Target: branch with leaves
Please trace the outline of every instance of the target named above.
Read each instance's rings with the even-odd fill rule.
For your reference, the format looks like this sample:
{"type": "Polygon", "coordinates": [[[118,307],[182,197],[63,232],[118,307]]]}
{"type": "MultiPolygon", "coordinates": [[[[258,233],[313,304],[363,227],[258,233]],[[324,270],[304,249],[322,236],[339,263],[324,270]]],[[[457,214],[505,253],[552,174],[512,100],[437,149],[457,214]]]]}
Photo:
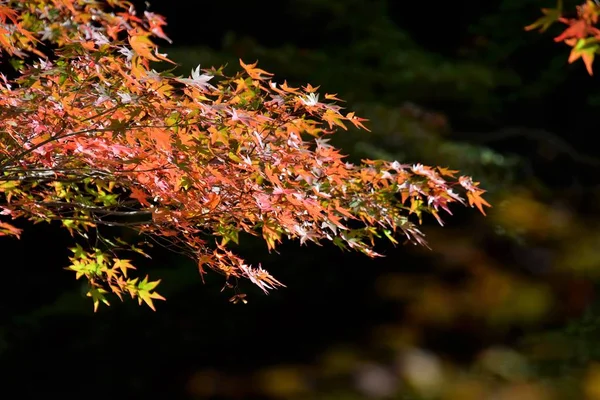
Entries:
{"type": "MultiPolygon", "coordinates": [[[[171,62],[150,38],[168,39],[162,29],[166,23],[163,17],[146,11],[139,16],[128,1],[110,0],[102,3],[72,0],[14,0],[0,3],[0,45],[3,63],[9,61],[19,69],[17,78],[0,77],[0,215],[0,235],[20,235],[20,230],[7,220],[61,221],[73,236],[90,239],[89,231],[96,231],[86,247],[75,245],[69,269],[88,281],[95,310],[101,302],[108,305],[107,294],[130,295],[154,309],[153,300],[164,298],[154,291],[158,282],[128,276],[136,268],[119,254],[127,250],[145,254],[142,249],[119,238],[102,238],[97,228],[102,225],[132,228],[144,236],[196,259],[201,275],[209,269],[223,274],[227,283],[245,277],[265,291],[284,285],[260,267],[252,267],[227,247],[229,242],[238,242],[240,232],[261,236],[271,251],[285,238],[296,239],[301,243],[329,241],[343,249],[359,251],[371,257],[380,256],[374,249],[376,237],[386,237],[395,243],[399,234],[416,243],[426,244],[417,225],[425,212],[433,215],[441,223],[440,210],[448,212],[450,203],[468,203],[483,212],[488,203],[481,197],[484,192],[472,179],[445,168],[366,159],[359,166],[346,162],[339,150],[328,144],[328,136],[350,124],[363,129],[365,120],[342,110],[335,95],[318,93],[318,88],[308,85],[300,89],[274,80],[272,74],[240,60],[243,71],[233,76],[225,75],[222,68],[194,69],[188,78],[151,70],[150,61],[171,62]],[[50,57],[43,55],[49,43],[55,49],[50,57]]],[[[231,301],[244,299],[239,293],[231,301]]]]}

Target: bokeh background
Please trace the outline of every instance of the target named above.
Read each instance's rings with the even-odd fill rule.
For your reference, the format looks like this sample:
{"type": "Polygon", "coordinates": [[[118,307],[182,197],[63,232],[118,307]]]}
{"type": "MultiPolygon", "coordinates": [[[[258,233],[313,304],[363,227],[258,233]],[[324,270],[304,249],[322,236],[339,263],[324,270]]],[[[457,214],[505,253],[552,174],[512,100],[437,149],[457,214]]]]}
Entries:
{"type": "MultiPolygon", "coordinates": [[[[168,17],[167,33],[175,44],[164,43],[164,51],[180,65],[176,72],[187,75],[192,68],[228,65],[226,72],[236,72],[240,57],[295,85],[311,83],[348,101],[345,105],[368,119],[371,132],[340,132],[333,141],[353,159],[379,158],[452,167],[475,177],[488,191],[487,200],[494,205],[485,218],[474,210],[456,208],[443,229],[430,219],[424,225],[432,250],[411,246],[381,246],[387,257],[375,260],[331,248],[287,243],[270,255],[262,242],[244,237],[236,250],[253,262],[260,262],[288,287],[266,296],[245,282],[250,304],[233,306],[221,290],[223,278],[211,275],[203,285],[193,262],[156,248],[143,271],[163,280],[161,293],[169,299],[155,313],[130,301],[94,313],[83,289],[66,267],[70,237],[54,225],[28,226],[22,240],[1,240],[0,319],[0,398],[25,398],[60,395],[64,398],[266,399],[392,399],[501,400],[600,399],[600,303],[596,295],[600,276],[600,155],[596,143],[600,97],[598,78],[588,76],[582,63],[567,64],[568,48],[551,40],[561,30],[558,25],[542,36],[522,29],[540,16],[540,7],[553,7],[552,0],[427,1],[359,0],[284,0],[277,2],[152,0],[150,10],[168,17]]],[[[143,1],[135,1],[140,10],[147,8],[143,1]]],[[[573,7],[578,3],[565,1],[565,8],[573,7]]]]}

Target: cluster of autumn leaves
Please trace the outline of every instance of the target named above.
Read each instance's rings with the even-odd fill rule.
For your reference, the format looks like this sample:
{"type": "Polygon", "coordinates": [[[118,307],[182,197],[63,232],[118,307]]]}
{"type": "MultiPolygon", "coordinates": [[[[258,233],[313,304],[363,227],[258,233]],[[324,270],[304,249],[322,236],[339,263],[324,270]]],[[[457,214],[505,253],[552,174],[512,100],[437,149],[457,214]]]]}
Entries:
{"type": "MultiPolygon", "coordinates": [[[[78,277],[87,279],[95,308],[108,301],[107,294],[128,295],[154,308],[153,299],[164,299],[154,291],[159,281],[129,277],[129,270],[136,269],[122,254],[128,251],[145,254],[139,246],[116,237],[106,237],[102,226],[133,229],[145,237],[196,259],[202,275],[209,269],[225,275],[226,285],[239,278],[247,278],[265,291],[283,285],[262,268],[251,266],[230,250],[227,243],[238,242],[240,233],[262,236],[270,250],[285,238],[298,239],[300,243],[330,241],[341,248],[359,251],[371,257],[380,255],[373,249],[377,238],[386,237],[394,243],[400,235],[415,243],[425,243],[417,226],[423,213],[430,213],[442,222],[439,212],[454,202],[468,203],[482,211],[487,204],[477,183],[446,168],[367,159],[360,166],[346,162],[340,151],[329,144],[327,136],[350,125],[363,129],[364,120],[342,110],[335,95],[320,95],[316,86],[298,88],[276,82],[268,71],[240,61],[243,72],[227,77],[222,69],[194,70],[187,79],[151,69],[150,61],[171,62],[150,38],[168,39],[162,28],[166,22],[161,16],[149,12],[137,13],[128,1],[85,2],[73,0],[16,0],[0,3],[0,45],[3,63],[11,62],[19,72],[15,78],[0,77],[0,112],[2,120],[0,143],[0,235],[20,235],[12,221],[24,218],[36,221],[59,221],[86,246],[74,246],[70,267],[78,277]],[[53,44],[52,54],[45,54],[48,44],[53,44]]],[[[238,292],[231,301],[244,299],[238,292]]]]}
{"type": "Polygon", "coordinates": [[[596,27],[600,13],[600,2],[588,0],[576,8],[576,15],[572,17],[568,17],[564,15],[562,0],[559,0],[556,8],[551,9],[547,8],[542,9],[543,16],[524,29],[529,30],[539,29],[543,33],[555,22],[559,22],[567,25],[564,31],[558,36],[553,39],[557,42],[563,42],[572,48],[568,61],[570,64],[581,58],[583,61],[589,74],[593,76],[593,70],[592,65],[596,54],[600,52],[600,30],[596,27]]]}

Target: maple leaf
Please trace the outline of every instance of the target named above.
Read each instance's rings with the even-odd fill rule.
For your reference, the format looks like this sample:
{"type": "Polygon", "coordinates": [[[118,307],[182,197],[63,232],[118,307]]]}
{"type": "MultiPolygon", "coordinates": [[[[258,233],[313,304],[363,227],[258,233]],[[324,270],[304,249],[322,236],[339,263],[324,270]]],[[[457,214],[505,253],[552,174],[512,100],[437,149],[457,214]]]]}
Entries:
{"type": "Polygon", "coordinates": [[[568,61],[570,64],[581,58],[583,61],[589,74],[589,75],[593,75],[593,70],[592,66],[595,56],[598,52],[600,48],[600,40],[593,37],[585,39],[569,39],[565,40],[565,43],[573,47],[570,54],[568,61]]]}
{"type": "Polygon", "coordinates": [[[130,197],[138,201],[141,205],[146,207],[151,205],[148,201],[148,196],[145,192],[141,190],[136,187],[133,187],[130,189],[131,191],[130,197]]]}
{"type": "Polygon", "coordinates": [[[191,74],[191,78],[178,78],[177,81],[197,87],[200,89],[205,89],[209,88],[212,89],[216,89],[211,85],[207,83],[214,77],[207,74],[201,74],[200,65],[199,65],[194,69],[192,69],[191,74]]]}
{"type": "Polygon", "coordinates": [[[4,236],[9,235],[15,236],[20,239],[20,235],[22,231],[22,230],[17,228],[10,224],[3,222],[0,221],[0,236],[4,236]]]}
{"type": "Polygon", "coordinates": [[[263,75],[268,76],[272,76],[273,74],[267,72],[261,69],[255,67],[259,63],[257,62],[256,62],[252,64],[245,64],[240,58],[239,60],[240,65],[252,79],[262,80],[263,79],[263,75]]]}
{"type": "Polygon", "coordinates": [[[347,130],[347,128],[342,121],[343,117],[339,114],[330,110],[327,110],[325,114],[322,117],[323,121],[324,121],[328,123],[330,128],[331,128],[335,125],[342,128],[342,129],[347,130]]]}
{"type": "Polygon", "coordinates": [[[437,168],[439,172],[442,176],[453,177],[455,177],[455,174],[459,172],[460,171],[454,170],[450,170],[449,168],[443,167],[437,167],[437,168]]]}
{"type": "Polygon", "coordinates": [[[150,28],[150,31],[156,36],[170,43],[173,43],[171,39],[163,32],[162,26],[167,25],[166,21],[164,17],[160,15],[146,11],[144,13],[145,18],[146,18],[150,28]]]}
{"type": "Polygon", "coordinates": [[[169,131],[163,129],[158,128],[150,130],[150,136],[155,142],[158,149],[163,149],[168,151],[171,150],[171,137],[169,131]]]}
{"type": "Polygon", "coordinates": [[[106,298],[105,294],[109,293],[104,289],[95,287],[90,289],[87,293],[87,297],[92,297],[93,305],[94,312],[97,312],[100,302],[101,302],[109,306],[110,304],[106,298]]]}
{"type": "Polygon", "coordinates": [[[360,128],[369,132],[371,131],[363,125],[362,122],[366,122],[369,120],[362,118],[356,117],[354,112],[353,112],[346,114],[346,117],[355,127],[360,128]]]}
{"type": "Polygon", "coordinates": [[[160,60],[151,53],[154,48],[154,43],[149,39],[149,35],[138,32],[133,33],[128,39],[132,49],[138,55],[143,58],[153,61],[158,61],[160,60]]]}
{"type": "Polygon", "coordinates": [[[286,81],[284,81],[285,82],[281,85],[282,91],[283,89],[286,93],[287,92],[295,94],[298,93],[299,89],[300,88],[296,88],[288,86],[286,81]]]}
{"type": "Polygon", "coordinates": [[[247,294],[241,293],[233,296],[228,300],[234,304],[238,304],[240,302],[244,303],[242,304],[246,304],[249,302],[246,300],[247,294]]]}
{"type": "Polygon", "coordinates": [[[153,291],[160,282],[160,280],[154,281],[152,282],[148,281],[148,275],[142,281],[137,284],[137,293],[138,301],[140,305],[144,302],[154,311],[157,311],[152,300],[166,300],[163,296],[153,291]]]}
{"type": "Polygon", "coordinates": [[[588,26],[587,22],[583,20],[574,19],[569,21],[569,27],[564,30],[563,33],[553,39],[556,42],[560,42],[570,38],[577,38],[577,39],[586,37],[588,34],[588,26]]]}
{"type": "Polygon", "coordinates": [[[303,89],[304,90],[308,93],[314,93],[321,87],[319,86],[313,87],[311,84],[307,84],[303,89]]]}
{"type": "Polygon", "coordinates": [[[260,265],[257,267],[252,267],[245,264],[241,264],[240,268],[245,276],[249,279],[256,285],[262,289],[265,294],[268,294],[268,289],[273,289],[278,286],[285,286],[274,278],[266,271],[262,269],[260,265]]]}
{"type": "Polygon", "coordinates": [[[81,245],[77,244],[76,243],[76,247],[69,249],[74,253],[73,257],[76,259],[80,259],[87,258],[87,254],[86,252],[81,245]]]}
{"type": "Polygon", "coordinates": [[[310,93],[306,96],[300,98],[303,104],[307,106],[315,106],[319,104],[319,95],[315,93],[310,93]]]}
{"type": "Polygon", "coordinates": [[[477,192],[469,192],[468,191],[467,196],[469,203],[471,206],[475,205],[483,215],[486,215],[485,211],[483,207],[484,206],[491,207],[491,206],[486,200],[481,197],[481,193],[477,192]]]}
{"type": "Polygon", "coordinates": [[[331,100],[340,101],[344,101],[336,97],[338,95],[336,94],[328,94],[326,93],[324,97],[325,97],[326,100],[331,100]]]}
{"type": "Polygon", "coordinates": [[[558,21],[562,14],[562,0],[558,0],[557,7],[553,9],[545,8],[540,9],[544,15],[537,20],[533,23],[529,25],[524,28],[527,32],[539,28],[540,32],[545,32],[554,22],[558,21]]]}
{"type": "Polygon", "coordinates": [[[113,268],[115,269],[119,269],[122,273],[124,277],[127,277],[127,270],[130,269],[136,269],[131,263],[130,264],[131,260],[123,259],[114,259],[113,262],[114,260],[113,268]]]}

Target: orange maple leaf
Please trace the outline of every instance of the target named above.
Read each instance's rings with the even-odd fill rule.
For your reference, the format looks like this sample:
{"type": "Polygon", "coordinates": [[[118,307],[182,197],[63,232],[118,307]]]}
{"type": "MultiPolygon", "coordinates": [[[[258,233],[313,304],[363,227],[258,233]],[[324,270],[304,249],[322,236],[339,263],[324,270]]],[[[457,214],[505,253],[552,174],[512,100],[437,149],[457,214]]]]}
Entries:
{"type": "Polygon", "coordinates": [[[130,198],[132,198],[136,200],[143,206],[149,206],[150,204],[147,199],[149,199],[148,198],[147,194],[143,191],[135,187],[132,187],[131,190],[130,198]]]}
{"type": "Polygon", "coordinates": [[[260,80],[264,79],[263,75],[268,76],[272,76],[273,74],[267,72],[261,69],[257,68],[256,67],[256,66],[258,62],[256,62],[252,64],[245,64],[240,58],[239,60],[240,64],[242,67],[251,78],[254,79],[260,80]]]}
{"type": "Polygon", "coordinates": [[[554,41],[557,42],[565,41],[566,39],[575,38],[579,39],[584,38],[588,36],[595,36],[600,34],[600,30],[590,25],[584,20],[578,19],[580,20],[571,19],[573,20],[568,20],[569,27],[560,35],[554,38],[554,41]]]}
{"type": "Polygon", "coordinates": [[[346,114],[346,117],[355,127],[364,129],[365,130],[369,132],[371,131],[367,128],[367,127],[362,124],[362,122],[366,122],[369,120],[362,118],[356,117],[354,112],[353,112],[346,114]]]}
{"type": "Polygon", "coordinates": [[[160,60],[151,53],[155,46],[149,37],[149,35],[138,31],[134,31],[129,38],[129,42],[132,48],[140,57],[153,61],[158,61],[160,60]]]}
{"type": "Polygon", "coordinates": [[[483,206],[492,207],[486,200],[481,197],[481,195],[483,191],[479,192],[467,192],[467,196],[469,203],[469,205],[474,206],[472,205],[476,206],[483,215],[486,215],[483,206]]]}
{"type": "Polygon", "coordinates": [[[2,222],[0,222],[0,236],[5,236],[10,235],[15,236],[20,239],[20,235],[22,231],[22,230],[17,228],[10,224],[2,222]]]}
{"type": "Polygon", "coordinates": [[[336,94],[327,94],[327,92],[324,96],[326,100],[330,100],[341,101],[343,102],[343,100],[336,97],[338,95],[336,94]]]}

